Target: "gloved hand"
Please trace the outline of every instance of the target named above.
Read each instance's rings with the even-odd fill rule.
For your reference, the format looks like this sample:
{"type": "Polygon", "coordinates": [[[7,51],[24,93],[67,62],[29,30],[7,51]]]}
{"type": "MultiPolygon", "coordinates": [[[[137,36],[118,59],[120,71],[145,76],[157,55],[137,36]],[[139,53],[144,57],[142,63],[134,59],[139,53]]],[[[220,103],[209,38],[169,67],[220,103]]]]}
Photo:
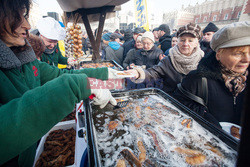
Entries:
{"type": "Polygon", "coordinates": [[[125,78],[125,76],[119,75],[117,75],[117,72],[120,72],[111,68],[108,68],[108,79],[121,79],[125,78]]]}
{"type": "Polygon", "coordinates": [[[108,103],[109,101],[112,105],[116,106],[117,104],[116,100],[112,97],[111,92],[107,89],[91,89],[91,94],[93,94],[96,96],[93,99],[94,102],[92,103],[95,105],[100,105],[100,108],[104,108],[108,103]]]}
{"type": "Polygon", "coordinates": [[[145,81],[146,76],[145,71],[140,67],[138,67],[132,70],[127,70],[128,72],[134,74],[135,77],[131,78],[131,81],[138,84],[139,83],[141,83],[145,81]]]}
{"type": "Polygon", "coordinates": [[[71,57],[70,56],[67,60],[68,65],[73,66],[75,65],[77,61],[76,60],[75,58],[71,57]]]}

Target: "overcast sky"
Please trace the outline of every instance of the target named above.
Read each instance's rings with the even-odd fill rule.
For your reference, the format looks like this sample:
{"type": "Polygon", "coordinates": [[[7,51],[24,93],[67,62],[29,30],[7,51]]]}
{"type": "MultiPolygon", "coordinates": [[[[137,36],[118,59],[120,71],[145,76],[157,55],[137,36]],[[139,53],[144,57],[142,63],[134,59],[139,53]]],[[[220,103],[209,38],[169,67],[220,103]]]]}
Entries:
{"type": "MultiPolygon", "coordinates": [[[[148,13],[149,12],[159,12],[163,13],[162,12],[172,11],[176,9],[180,9],[182,5],[187,6],[190,4],[193,5],[197,3],[197,2],[200,3],[206,1],[204,0],[147,0],[148,13]]],[[[57,1],[55,0],[35,0],[39,3],[40,7],[40,12],[41,10],[42,14],[46,15],[47,12],[56,12],[60,14],[62,13],[62,11],[57,1]]],[[[130,6],[134,7],[134,0],[131,0],[123,5],[122,6],[122,10],[125,10],[123,11],[134,9],[130,6]]]]}

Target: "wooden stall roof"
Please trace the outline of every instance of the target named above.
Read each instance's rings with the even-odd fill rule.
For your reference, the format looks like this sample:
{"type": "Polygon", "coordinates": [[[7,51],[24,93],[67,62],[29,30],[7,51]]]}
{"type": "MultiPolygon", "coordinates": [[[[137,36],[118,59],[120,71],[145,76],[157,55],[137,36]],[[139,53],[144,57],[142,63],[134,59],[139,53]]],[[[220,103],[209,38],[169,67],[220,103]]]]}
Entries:
{"type": "Polygon", "coordinates": [[[115,11],[121,10],[119,5],[123,4],[130,0],[94,0],[96,1],[90,0],[57,0],[60,6],[65,13],[69,21],[73,21],[74,20],[70,20],[77,14],[80,14],[83,22],[84,24],[89,38],[93,49],[93,53],[92,60],[100,60],[100,55],[99,50],[104,24],[106,18],[110,18],[115,16],[115,11]],[[97,36],[95,37],[94,38],[93,32],[90,25],[90,22],[94,22],[95,21],[99,21],[97,36]]]}

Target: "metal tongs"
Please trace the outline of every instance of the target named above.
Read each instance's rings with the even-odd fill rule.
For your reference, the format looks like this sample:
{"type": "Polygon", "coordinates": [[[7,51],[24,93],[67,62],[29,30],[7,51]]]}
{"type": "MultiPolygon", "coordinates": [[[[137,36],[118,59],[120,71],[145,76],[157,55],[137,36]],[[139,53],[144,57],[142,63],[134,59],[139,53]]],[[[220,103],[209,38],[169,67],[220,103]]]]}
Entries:
{"type": "Polygon", "coordinates": [[[113,109],[123,108],[126,107],[129,101],[129,99],[121,99],[121,101],[118,101],[116,107],[115,105],[113,109]]]}
{"type": "MultiPolygon", "coordinates": [[[[120,99],[122,100],[118,101],[116,106],[114,106],[113,110],[114,108],[114,110],[120,108],[126,107],[129,101],[129,99],[120,99]]],[[[92,93],[89,97],[91,100],[95,97],[94,93],[93,95],[92,93]]],[[[91,104],[93,101],[90,102],[90,103],[91,104]]]]}

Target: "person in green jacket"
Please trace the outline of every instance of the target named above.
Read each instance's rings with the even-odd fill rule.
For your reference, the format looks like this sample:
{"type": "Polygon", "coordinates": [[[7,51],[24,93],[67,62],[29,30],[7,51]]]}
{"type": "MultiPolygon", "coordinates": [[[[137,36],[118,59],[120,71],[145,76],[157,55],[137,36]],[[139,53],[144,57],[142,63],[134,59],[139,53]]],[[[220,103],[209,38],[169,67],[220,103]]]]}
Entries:
{"type": "Polygon", "coordinates": [[[115,106],[116,102],[108,89],[99,89],[90,84],[90,77],[99,79],[98,81],[118,78],[115,74],[115,70],[106,68],[75,70],[61,70],[55,67],[49,65],[36,59],[35,54],[26,39],[29,34],[30,25],[27,20],[30,6],[30,0],[1,0],[0,4],[0,35],[0,117],[1,126],[0,127],[0,165],[13,167],[18,166],[29,167],[33,165],[38,140],[44,135],[56,124],[60,121],[72,111],[76,103],[80,101],[88,98],[91,94],[95,94],[94,103],[102,108],[109,102],[115,106]]]}
{"type": "Polygon", "coordinates": [[[38,33],[43,42],[46,47],[46,48],[41,57],[41,61],[44,62],[48,63],[48,64],[53,66],[58,67],[58,63],[66,65],[70,65],[73,66],[75,61],[74,62],[74,58],[70,57],[71,58],[65,57],[63,56],[60,50],[58,45],[58,41],[63,40],[66,36],[66,32],[64,28],[62,27],[61,26],[58,21],[51,17],[47,17],[40,19],[37,24],[37,29],[39,33],[38,33]]]}

